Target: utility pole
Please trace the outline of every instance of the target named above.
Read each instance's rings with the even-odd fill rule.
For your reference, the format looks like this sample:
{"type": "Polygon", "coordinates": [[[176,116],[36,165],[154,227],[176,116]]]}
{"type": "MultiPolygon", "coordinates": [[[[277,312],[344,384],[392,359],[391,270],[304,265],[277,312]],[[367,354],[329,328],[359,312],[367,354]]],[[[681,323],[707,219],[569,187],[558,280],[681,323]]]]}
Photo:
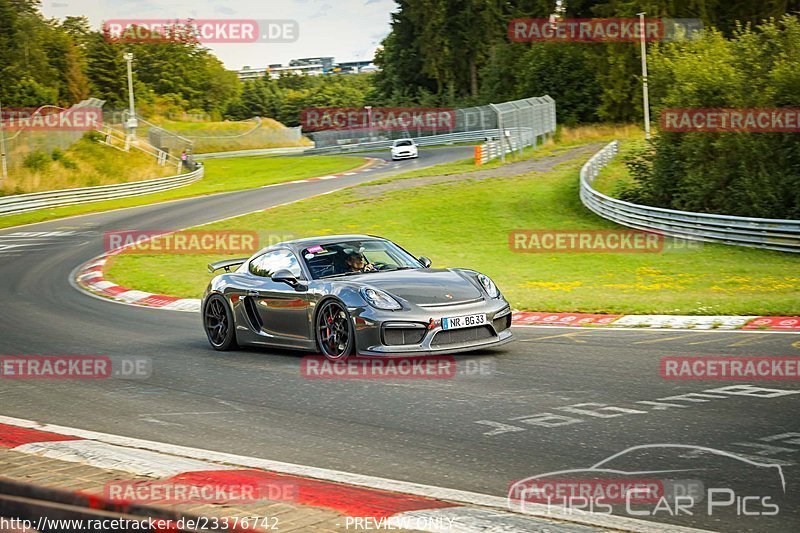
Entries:
{"type": "Polygon", "coordinates": [[[646,37],[645,18],[645,11],[637,14],[640,18],[640,34],[642,65],[643,89],[643,103],[646,140],[651,141],[650,113],[649,96],[648,66],[647,63],[646,37]]]}
{"type": "Polygon", "coordinates": [[[135,108],[132,67],[133,54],[129,52],[123,56],[127,63],[127,74],[129,98],[129,115],[125,125],[129,131],[130,141],[136,138],[136,127],[138,126],[138,122],[136,118],[135,108]]]}
{"type": "Polygon", "coordinates": [[[2,110],[2,104],[0,101],[0,165],[2,172],[0,175],[0,185],[2,185],[8,177],[7,161],[6,156],[6,148],[4,128],[4,120],[2,110]]]}

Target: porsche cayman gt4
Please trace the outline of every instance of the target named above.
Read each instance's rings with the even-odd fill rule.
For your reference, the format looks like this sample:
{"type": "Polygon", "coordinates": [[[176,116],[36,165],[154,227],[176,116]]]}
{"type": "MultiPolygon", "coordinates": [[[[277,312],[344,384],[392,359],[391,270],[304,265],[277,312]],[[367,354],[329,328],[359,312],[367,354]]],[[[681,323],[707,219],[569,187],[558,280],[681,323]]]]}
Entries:
{"type": "Polygon", "coordinates": [[[210,264],[209,271],[225,270],[211,280],[203,296],[201,308],[203,323],[210,344],[217,350],[230,350],[240,346],[256,346],[298,349],[319,352],[331,360],[342,360],[351,355],[368,356],[408,356],[460,352],[502,345],[512,339],[510,306],[490,278],[473,270],[458,268],[431,268],[431,261],[424,257],[416,258],[392,241],[373,236],[350,235],[301,239],[277,244],[261,250],[249,258],[234,259],[210,264]]]}

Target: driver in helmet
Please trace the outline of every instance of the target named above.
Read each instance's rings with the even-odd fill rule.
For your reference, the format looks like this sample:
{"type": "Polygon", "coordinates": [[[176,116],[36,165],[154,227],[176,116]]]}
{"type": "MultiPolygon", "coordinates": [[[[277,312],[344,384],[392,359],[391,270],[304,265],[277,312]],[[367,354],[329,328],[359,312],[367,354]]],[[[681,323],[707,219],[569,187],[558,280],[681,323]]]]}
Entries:
{"type": "Polygon", "coordinates": [[[345,260],[345,264],[348,272],[371,272],[376,270],[374,266],[366,260],[362,253],[355,251],[348,251],[345,260]]]}

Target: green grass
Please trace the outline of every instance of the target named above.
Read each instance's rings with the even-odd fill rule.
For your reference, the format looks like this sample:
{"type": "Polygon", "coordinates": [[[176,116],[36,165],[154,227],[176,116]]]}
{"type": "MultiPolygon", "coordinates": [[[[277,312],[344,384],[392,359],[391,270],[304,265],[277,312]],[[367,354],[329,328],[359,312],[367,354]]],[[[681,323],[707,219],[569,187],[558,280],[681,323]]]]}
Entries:
{"type": "MultiPolygon", "coordinates": [[[[583,131],[588,128],[566,129],[565,139],[556,142],[549,140],[535,148],[531,147],[524,148],[521,154],[517,152],[507,154],[505,164],[499,159],[492,160],[482,165],[475,165],[474,157],[411,171],[370,182],[371,186],[390,182],[401,179],[434,176],[442,176],[494,169],[510,163],[536,158],[540,159],[545,157],[558,155],[572,148],[586,144],[587,139],[582,136],[577,139],[573,138],[575,131],[583,131]]],[[[593,131],[588,140],[595,142],[610,142],[615,139],[626,138],[632,138],[634,132],[628,128],[610,130],[593,131]]],[[[423,150],[438,149],[436,148],[423,148],[423,150]]]]}
{"type": "MultiPolygon", "coordinates": [[[[431,256],[436,267],[472,267],[492,276],[515,308],[524,310],[613,313],[782,315],[800,313],[800,259],[788,254],[709,244],[700,249],[647,254],[523,254],[510,251],[508,241],[509,232],[516,229],[611,229],[619,227],[587,211],[578,199],[578,174],[583,158],[560,165],[552,172],[482,180],[466,180],[391,191],[372,198],[359,193],[359,187],[327,195],[324,202],[312,199],[211,225],[202,229],[248,230],[265,228],[297,237],[343,233],[372,233],[390,238],[415,254],[431,256]]],[[[114,258],[108,276],[121,285],[142,290],[186,297],[198,297],[211,276],[205,270],[206,263],[221,257],[180,255],[156,256],[122,254],[114,258]]],[[[425,174],[435,175],[443,167],[434,167],[425,174]]],[[[465,163],[445,165],[446,172],[465,163]]]]}
{"type": "Polygon", "coordinates": [[[238,122],[202,122],[180,121],[168,120],[167,119],[155,121],[158,125],[170,131],[180,134],[199,132],[216,132],[233,134],[246,132],[254,128],[256,123],[252,121],[238,122]]]}
{"type": "MultiPolygon", "coordinates": [[[[103,145],[96,141],[83,137],[66,149],[27,151],[19,151],[10,154],[10,161],[15,164],[8,169],[8,178],[0,183],[0,195],[12,195],[72,188],[105,185],[137,181],[170,175],[172,170],[157,165],[155,158],[137,150],[132,150],[128,153],[103,145]],[[27,158],[28,164],[23,163],[27,158]]],[[[43,135],[49,132],[32,132],[43,135]]]]}
{"type": "Polygon", "coordinates": [[[157,124],[168,131],[188,138],[193,141],[192,149],[195,154],[253,149],[305,146],[313,146],[313,142],[302,136],[294,140],[287,140],[288,133],[284,125],[272,119],[262,118],[258,124],[255,120],[233,122],[229,121],[215,122],[175,121],[164,119],[156,119],[157,124]]]}
{"type": "Polygon", "coordinates": [[[59,208],[43,209],[27,213],[0,217],[0,228],[9,227],[83,214],[105,211],[113,209],[143,205],[170,200],[252,188],[272,184],[348,171],[361,166],[364,162],[363,158],[343,156],[312,156],[308,157],[246,157],[205,161],[205,178],[194,184],[164,192],[147,195],[59,208]]]}
{"type": "MultiPolygon", "coordinates": [[[[154,123],[170,131],[181,134],[185,133],[206,132],[219,132],[225,134],[230,134],[243,133],[252,130],[257,124],[255,120],[237,121],[198,121],[174,120],[163,118],[156,118],[154,123]]],[[[262,128],[269,129],[277,129],[285,127],[280,123],[270,118],[262,118],[260,123],[262,128]]]]}
{"type": "Polygon", "coordinates": [[[634,181],[627,168],[623,160],[631,152],[631,143],[625,144],[623,143],[620,149],[620,153],[603,171],[595,180],[593,184],[593,188],[602,193],[612,197],[617,197],[617,194],[621,187],[633,184],[634,181]]]}
{"type": "Polygon", "coordinates": [[[595,180],[593,184],[594,189],[602,193],[615,198],[619,189],[623,185],[633,184],[633,180],[621,158],[617,158],[611,162],[595,180]]]}

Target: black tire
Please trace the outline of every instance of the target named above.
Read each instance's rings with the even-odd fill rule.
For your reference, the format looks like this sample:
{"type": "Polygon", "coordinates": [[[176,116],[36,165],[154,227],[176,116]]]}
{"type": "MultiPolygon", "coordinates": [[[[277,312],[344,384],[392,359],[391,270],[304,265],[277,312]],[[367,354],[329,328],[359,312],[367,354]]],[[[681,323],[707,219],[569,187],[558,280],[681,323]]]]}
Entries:
{"type": "Polygon", "coordinates": [[[318,310],[315,321],[315,334],[319,351],[330,361],[342,361],[347,359],[353,351],[355,342],[353,329],[349,314],[343,304],[336,300],[329,299],[323,302],[318,310]]]}
{"type": "Polygon", "coordinates": [[[203,311],[203,318],[204,326],[209,342],[215,350],[222,351],[227,351],[239,348],[236,339],[235,324],[233,318],[233,314],[227,301],[222,295],[217,294],[213,294],[206,300],[203,311]]]}

